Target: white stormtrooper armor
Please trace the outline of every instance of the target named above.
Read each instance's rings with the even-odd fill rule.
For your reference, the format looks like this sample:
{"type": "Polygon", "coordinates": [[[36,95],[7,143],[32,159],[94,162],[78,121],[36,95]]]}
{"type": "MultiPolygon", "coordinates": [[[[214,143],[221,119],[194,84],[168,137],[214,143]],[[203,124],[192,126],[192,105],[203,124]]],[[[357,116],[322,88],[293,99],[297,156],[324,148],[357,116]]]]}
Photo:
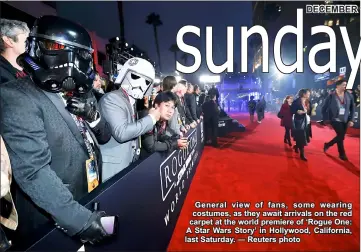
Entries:
{"type": "Polygon", "coordinates": [[[153,83],[155,78],[155,70],[152,64],[144,59],[138,58],[132,58],[125,62],[125,63],[121,68],[118,73],[118,75],[115,81],[115,84],[120,86],[126,91],[128,95],[134,99],[142,99],[153,83]]]}
{"type": "Polygon", "coordinates": [[[115,80],[115,84],[120,86],[120,89],[108,93],[103,96],[99,103],[100,112],[102,116],[108,123],[112,131],[112,136],[109,142],[100,146],[103,161],[102,178],[103,182],[121,171],[139,158],[141,147],[141,136],[147,132],[152,130],[156,121],[150,114],[138,119],[136,108],[136,103],[137,99],[141,99],[146,95],[148,90],[150,91],[155,77],[155,70],[151,63],[141,58],[131,58],[121,67],[115,80]]]}

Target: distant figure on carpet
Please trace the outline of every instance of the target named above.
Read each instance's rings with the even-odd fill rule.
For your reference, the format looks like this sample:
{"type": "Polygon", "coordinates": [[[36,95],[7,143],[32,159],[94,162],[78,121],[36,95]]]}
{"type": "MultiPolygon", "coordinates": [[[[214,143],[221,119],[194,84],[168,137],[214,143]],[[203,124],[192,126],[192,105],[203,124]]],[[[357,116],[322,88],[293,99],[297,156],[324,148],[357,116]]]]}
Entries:
{"type": "Polygon", "coordinates": [[[329,148],[335,144],[337,144],[340,159],[346,161],[347,158],[344,147],[344,140],[346,132],[348,127],[353,127],[354,123],[355,111],[355,107],[354,100],[352,94],[346,92],[346,86],[347,82],[344,80],[340,80],[336,82],[336,88],[335,92],[329,95],[326,99],[323,106],[322,111],[323,118],[324,122],[330,121],[333,128],[336,133],[336,137],[335,137],[329,142],[324,144],[324,152],[326,152],[329,148]]]}
{"type": "Polygon", "coordinates": [[[298,93],[298,98],[292,103],[291,107],[291,111],[293,115],[293,136],[296,143],[294,149],[296,153],[300,152],[300,159],[307,162],[307,158],[305,157],[304,148],[309,143],[312,136],[311,125],[310,117],[311,113],[310,94],[310,89],[301,89],[298,93]]]}
{"type": "Polygon", "coordinates": [[[214,147],[218,147],[217,137],[218,135],[218,127],[219,115],[220,111],[218,106],[216,102],[216,96],[217,95],[213,94],[208,96],[209,100],[205,102],[202,106],[202,110],[204,114],[204,122],[205,136],[206,144],[210,144],[211,143],[214,147]]]}
{"type": "Polygon", "coordinates": [[[291,141],[292,118],[291,106],[293,101],[293,97],[290,95],[288,95],[284,100],[284,101],[278,114],[278,116],[281,120],[281,126],[285,127],[284,143],[288,144],[290,147],[292,146],[291,141]]]}
{"type": "Polygon", "coordinates": [[[257,118],[257,122],[260,123],[264,119],[264,115],[266,107],[266,103],[265,98],[263,95],[260,100],[258,102],[256,106],[257,118]]]}
{"type": "Polygon", "coordinates": [[[213,86],[208,90],[208,94],[209,96],[214,95],[216,96],[216,102],[219,107],[219,92],[215,85],[211,85],[213,86]]]}
{"type": "Polygon", "coordinates": [[[252,124],[254,121],[254,115],[256,108],[256,101],[254,100],[254,96],[252,96],[251,95],[250,100],[248,103],[248,109],[250,116],[250,120],[252,124]]]}
{"type": "Polygon", "coordinates": [[[199,86],[198,85],[194,85],[194,92],[193,94],[195,98],[196,102],[196,113],[198,120],[197,122],[199,123],[202,118],[202,112],[201,105],[202,105],[204,101],[204,97],[202,102],[201,100],[201,91],[199,86]]]}

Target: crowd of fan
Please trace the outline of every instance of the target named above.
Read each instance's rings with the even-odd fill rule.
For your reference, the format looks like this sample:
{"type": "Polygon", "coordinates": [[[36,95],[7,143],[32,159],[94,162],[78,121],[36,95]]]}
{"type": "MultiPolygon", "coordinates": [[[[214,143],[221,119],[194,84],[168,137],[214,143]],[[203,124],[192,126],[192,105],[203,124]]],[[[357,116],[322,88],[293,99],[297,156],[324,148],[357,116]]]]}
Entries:
{"type": "MultiPolygon", "coordinates": [[[[311,98],[311,103],[314,104],[322,105],[329,94],[330,94],[336,90],[333,88],[324,88],[322,89],[311,89],[311,95],[310,100],[311,98]]],[[[359,106],[360,102],[360,86],[359,84],[355,90],[346,90],[353,95],[356,106],[359,106]]]]}
{"type": "Polygon", "coordinates": [[[107,93],[104,80],[92,69],[80,69],[92,65],[91,48],[91,41],[85,29],[79,25],[58,17],[45,16],[38,19],[31,31],[23,21],[0,19],[0,53],[1,149],[1,247],[5,250],[11,245],[6,236],[13,241],[18,250],[27,239],[33,239],[28,234],[36,234],[37,229],[53,220],[56,227],[68,234],[80,238],[82,242],[98,243],[109,236],[99,220],[107,214],[100,211],[91,211],[77,202],[98,186],[135,162],[155,152],[170,153],[175,150],[188,148],[187,134],[203,121],[205,130],[205,141],[216,146],[219,108],[218,103],[219,91],[214,87],[202,93],[199,86],[183,80],[177,81],[174,76],[166,76],[159,85],[150,85],[155,79],[155,71],[151,63],[139,58],[131,58],[122,66],[123,79],[107,93]],[[64,41],[62,30],[54,31],[51,26],[73,30],[64,41]],[[64,81],[64,76],[69,79],[83,78],[84,83],[76,82],[71,92],[69,88],[73,83],[64,81]],[[83,94],[76,92],[88,86],[90,91],[83,94]],[[148,88],[153,88],[151,96],[145,96],[148,88]],[[78,62],[76,66],[69,60],[76,56],[74,62],[78,62]],[[62,84],[54,80],[58,77],[62,79],[62,84]],[[15,184],[10,188],[13,176],[15,184]],[[50,41],[43,37],[52,37],[50,41]]]}

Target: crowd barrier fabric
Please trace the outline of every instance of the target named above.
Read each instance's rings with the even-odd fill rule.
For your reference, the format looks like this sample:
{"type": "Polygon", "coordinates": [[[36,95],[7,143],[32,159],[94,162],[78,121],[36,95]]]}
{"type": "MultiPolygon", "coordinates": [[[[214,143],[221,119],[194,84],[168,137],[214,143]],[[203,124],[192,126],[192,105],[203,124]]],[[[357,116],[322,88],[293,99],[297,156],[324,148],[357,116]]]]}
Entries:
{"type": "MultiPolygon", "coordinates": [[[[188,149],[175,151],[168,156],[157,153],[153,154],[143,161],[135,165],[124,174],[118,174],[97,188],[89,195],[84,204],[90,209],[96,201],[99,205],[99,210],[103,210],[109,215],[119,215],[118,235],[108,243],[96,246],[85,244],[84,251],[99,251],[142,250],[165,251],[169,243],[183,204],[203,150],[204,144],[203,121],[196,128],[191,130],[188,135],[189,143],[188,149]]],[[[83,245],[80,241],[70,238],[60,230],[51,228],[47,234],[31,246],[27,251],[78,251],[83,245]]]]}

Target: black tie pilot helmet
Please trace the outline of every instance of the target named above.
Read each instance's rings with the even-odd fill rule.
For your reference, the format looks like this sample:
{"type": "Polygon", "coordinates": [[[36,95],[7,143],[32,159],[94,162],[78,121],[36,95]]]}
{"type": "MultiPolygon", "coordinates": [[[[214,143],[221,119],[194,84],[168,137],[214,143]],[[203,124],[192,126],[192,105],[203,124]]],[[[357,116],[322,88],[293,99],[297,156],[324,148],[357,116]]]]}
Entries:
{"type": "Polygon", "coordinates": [[[81,94],[87,93],[92,87],[95,75],[93,69],[93,61],[92,54],[93,52],[91,39],[87,31],[81,26],[68,20],[55,16],[44,16],[37,19],[29,35],[27,53],[20,58],[21,63],[39,87],[44,90],[51,92],[61,92],[65,91],[74,92],[81,94]]]}

